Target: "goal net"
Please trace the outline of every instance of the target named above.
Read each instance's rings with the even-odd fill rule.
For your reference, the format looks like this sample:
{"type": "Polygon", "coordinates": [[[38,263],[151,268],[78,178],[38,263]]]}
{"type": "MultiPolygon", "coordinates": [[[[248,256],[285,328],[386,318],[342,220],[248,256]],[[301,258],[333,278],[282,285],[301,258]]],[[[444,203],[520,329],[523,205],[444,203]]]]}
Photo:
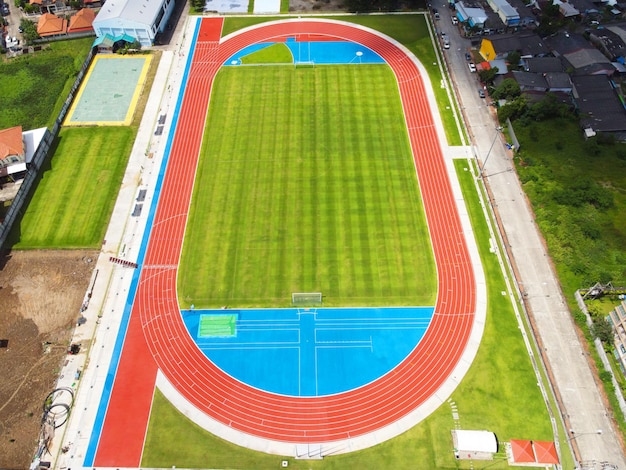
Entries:
{"type": "Polygon", "coordinates": [[[292,304],[296,306],[303,306],[322,305],[322,293],[292,293],[292,304]]]}
{"type": "Polygon", "coordinates": [[[296,69],[309,68],[315,68],[315,62],[313,61],[295,61],[294,64],[296,69]]]}

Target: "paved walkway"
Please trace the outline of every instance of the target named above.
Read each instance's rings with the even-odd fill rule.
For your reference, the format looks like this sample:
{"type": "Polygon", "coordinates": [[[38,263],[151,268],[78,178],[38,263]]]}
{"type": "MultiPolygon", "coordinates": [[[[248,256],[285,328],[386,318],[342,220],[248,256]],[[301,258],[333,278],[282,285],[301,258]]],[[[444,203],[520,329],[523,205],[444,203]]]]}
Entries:
{"type": "MultiPolygon", "coordinates": [[[[173,113],[180,91],[183,72],[187,58],[193,31],[186,31],[187,15],[185,11],[179,22],[170,45],[154,47],[162,53],[152,88],[148,90],[149,96],[118,197],[90,285],[90,289],[85,299],[88,305],[83,314],[86,320],[84,324],[77,327],[72,343],[82,344],[81,354],[69,356],[62,370],[57,387],[70,387],[78,392],[68,424],[58,429],[51,448],[51,455],[44,455],[41,460],[52,461],[54,468],[81,468],[88,451],[88,447],[102,393],[108,385],[107,378],[112,353],[125,309],[128,293],[134,276],[138,274],[134,269],[111,263],[109,257],[115,257],[133,262],[137,259],[162,162],[163,153],[172,122],[173,113]],[[137,204],[139,192],[146,191],[140,216],[131,215],[137,204]],[[162,135],[155,135],[155,130],[162,125],[162,135]]],[[[66,400],[66,395],[61,395],[59,400],[66,400]]]]}

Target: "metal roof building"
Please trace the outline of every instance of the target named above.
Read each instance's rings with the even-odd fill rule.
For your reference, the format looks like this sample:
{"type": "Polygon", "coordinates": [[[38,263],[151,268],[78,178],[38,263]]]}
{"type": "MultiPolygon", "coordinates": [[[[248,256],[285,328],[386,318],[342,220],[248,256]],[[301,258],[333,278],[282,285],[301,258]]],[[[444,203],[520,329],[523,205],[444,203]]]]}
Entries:
{"type": "Polygon", "coordinates": [[[168,20],[175,6],[175,0],[108,0],[100,10],[93,23],[93,27],[98,38],[107,34],[114,36],[128,35],[138,40],[142,46],[151,46],[154,42],[157,33],[164,31],[168,20]]]}

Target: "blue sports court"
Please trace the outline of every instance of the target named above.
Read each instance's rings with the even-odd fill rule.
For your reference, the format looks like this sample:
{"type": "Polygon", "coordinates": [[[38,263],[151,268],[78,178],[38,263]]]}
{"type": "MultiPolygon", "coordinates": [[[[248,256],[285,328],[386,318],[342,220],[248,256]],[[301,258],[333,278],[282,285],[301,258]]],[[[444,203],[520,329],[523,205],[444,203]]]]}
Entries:
{"type": "Polygon", "coordinates": [[[338,308],[186,310],[181,313],[189,333],[206,356],[225,372],[248,385],[274,393],[293,396],[321,396],[339,393],[365,385],[392,370],[412,351],[422,338],[432,318],[434,307],[394,307],[390,308],[338,308]]]}

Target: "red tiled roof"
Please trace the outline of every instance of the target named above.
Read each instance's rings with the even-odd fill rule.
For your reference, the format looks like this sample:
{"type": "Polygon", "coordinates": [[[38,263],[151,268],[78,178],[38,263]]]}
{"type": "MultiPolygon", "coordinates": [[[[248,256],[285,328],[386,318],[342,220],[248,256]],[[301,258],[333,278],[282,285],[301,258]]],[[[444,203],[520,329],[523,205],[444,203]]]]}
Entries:
{"type": "Polygon", "coordinates": [[[43,37],[58,34],[62,34],[66,33],[67,27],[67,22],[65,19],[61,18],[49,13],[46,13],[41,16],[37,25],[37,31],[39,35],[43,37]]]}
{"type": "Polygon", "coordinates": [[[22,135],[22,126],[16,126],[8,129],[0,130],[0,160],[8,157],[12,155],[22,156],[24,153],[22,135]]]}
{"type": "Polygon", "coordinates": [[[536,462],[540,464],[558,464],[559,460],[555,445],[555,443],[550,441],[532,441],[534,451],[536,458],[536,462]]]}
{"type": "Polygon", "coordinates": [[[70,18],[69,22],[68,33],[82,31],[94,30],[92,25],[95,18],[96,14],[92,9],[83,8],[70,18]]]}
{"type": "Polygon", "coordinates": [[[535,456],[533,450],[531,441],[527,440],[512,440],[510,441],[511,445],[511,449],[513,456],[513,461],[516,463],[535,463],[535,456]]]}

